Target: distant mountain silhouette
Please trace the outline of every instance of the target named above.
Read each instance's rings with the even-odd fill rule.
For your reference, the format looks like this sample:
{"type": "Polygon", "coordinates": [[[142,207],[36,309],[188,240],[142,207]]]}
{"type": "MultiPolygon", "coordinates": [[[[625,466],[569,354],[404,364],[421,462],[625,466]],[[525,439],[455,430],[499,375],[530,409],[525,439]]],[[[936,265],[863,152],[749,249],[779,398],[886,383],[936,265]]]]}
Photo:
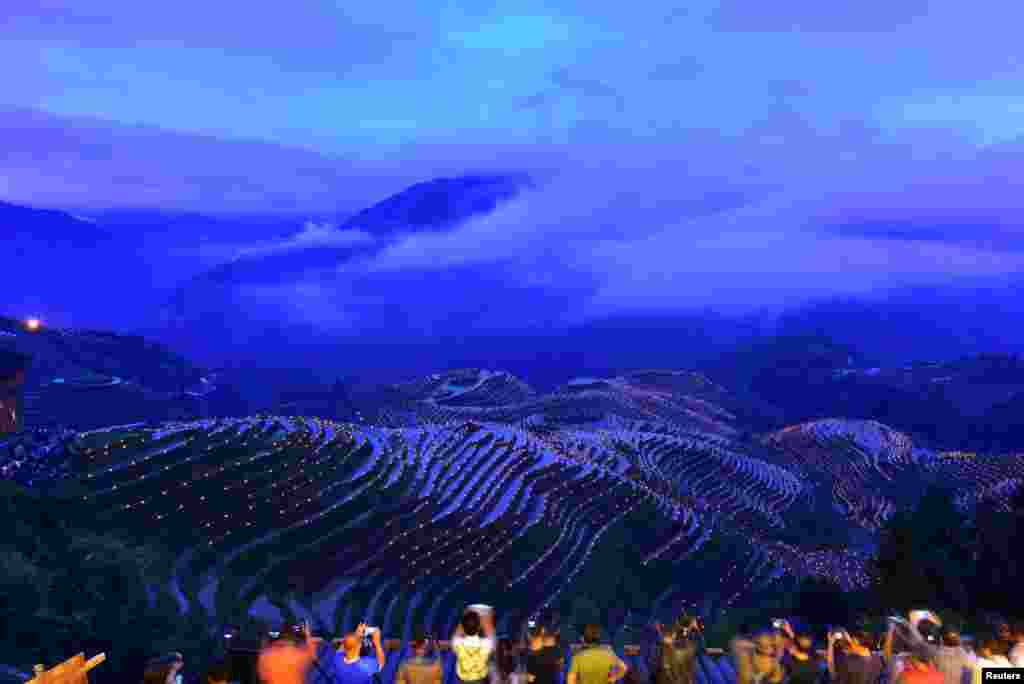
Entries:
{"type": "Polygon", "coordinates": [[[475,216],[486,214],[514,197],[531,183],[525,175],[471,175],[452,178],[441,178],[414,185],[330,226],[327,237],[307,245],[280,240],[254,252],[218,266],[183,285],[175,294],[164,314],[179,325],[187,325],[204,317],[204,312],[214,314],[237,307],[232,296],[241,288],[286,283],[307,273],[330,272],[354,259],[369,257],[385,249],[404,236],[424,232],[441,232],[452,228],[475,216]]]}
{"type": "Polygon", "coordinates": [[[489,213],[531,184],[530,177],[520,174],[507,175],[472,175],[449,178],[440,178],[416,184],[356,214],[344,222],[339,228],[362,230],[376,236],[395,236],[415,232],[427,231],[431,232],[442,231],[474,216],[489,213]]]}
{"type": "Polygon", "coordinates": [[[30,243],[33,248],[41,246],[60,246],[78,248],[90,248],[110,239],[110,233],[94,222],[60,211],[48,209],[40,209],[0,202],[0,232],[6,239],[14,239],[13,246],[15,250],[26,249],[26,242],[30,243]]]}

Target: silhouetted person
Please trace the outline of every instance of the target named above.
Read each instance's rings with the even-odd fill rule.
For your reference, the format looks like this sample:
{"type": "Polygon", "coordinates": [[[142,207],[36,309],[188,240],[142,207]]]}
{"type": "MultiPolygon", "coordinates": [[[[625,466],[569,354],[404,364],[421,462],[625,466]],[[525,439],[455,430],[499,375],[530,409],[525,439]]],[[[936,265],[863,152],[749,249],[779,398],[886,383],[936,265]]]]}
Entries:
{"type": "Polygon", "coordinates": [[[883,670],[882,657],[872,653],[869,647],[871,636],[866,630],[857,630],[852,632],[833,633],[828,636],[827,661],[829,673],[836,684],[877,684],[883,670]]]}
{"type": "Polygon", "coordinates": [[[529,649],[527,655],[527,684],[557,684],[564,665],[564,657],[558,645],[558,634],[554,630],[544,627],[537,627],[529,633],[529,649]]]}
{"type": "Polygon", "coordinates": [[[583,639],[584,647],[573,656],[566,682],[568,684],[607,684],[615,682],[624,677],[629,668],[614,652],[610,647],[601,645],[601,629],[599,625],[589,624],[584,627],[583,639]]]}
{"type": "Polygon", "coordinates": [[[413,655],[402,662],[396,675],[395,684],[442,684],[442,669],[440,661],[430,656],[431,642],[421,630],[417,630],[412,642],[413,655]]]}
{"type": "Polygon", "coordinates": [[[661,624],[656,625],[660,640],[653,665],[653,684],[693,684],[695,680],[696,659],[699,654],[696,641],[698,625],[696,618],[684,616],[666,631],[661,624]]]}
{"type": "Polygon", "coordinates": [[[317,646],[306,625],[301,639],[293,638],[292,634],[284,633],[281,638],[272,642],[262,649],[257,660],[257,670],[259,678],[263,684],[304,684],[307,672],[317,656],[317,646]]]}
{"type": "Polygon", "coordinates": [[[1024,667],[1024,622],[1016,620],[1011,625],[1011,632],[1010,636],[1011,646],[1009,651],[1008,658],[1015,667],[1024,667]]]}
{"type": "Polygon", "coordinates": [[[959,632],[948,627],[943,629],[941,620],[935,614],[928,611],[915,611],[910,614],[910,619],[905,630],[909,639],[912,652],[935,666],[943,676],[945,684],[962,684],[973,676],[974,664],[973,656],[960,645],[959,632]]]}
{"type": "Polygon", "coordinates": [[[1007,621],[1001,621],[996,626],[996,634],[1001,643],[1001,651],[1003,655],[1008,656],[1014,645],[1014,641],[1010,625],[1007,621]]]}
{"type": "Polygon", "coordinates": [[[147,663],[143,678],[144,684],[177,684],[177,678],[184,666],[184,659],[181,653],[172,652],[172,653],[152,659],[147,663]]]}
{"type": "Polygon", "coordinates": [[[230,666],[226,661],[218,660],[211,664],[204,675],[203,684],[229,684],[232,680],[232,671],[230,666]]]}
{"type": "Polygon", "coordinates": [[[802,628],[794,631],[787,623],[786,628],[792,637],[782,661],[783,668],[786,673],[789,684],[817,684],[822,680],[822,658],[815,652],[813,636],[809,630],[802,628]]]}
{"type": "Polygon", "coordinates": [[[974,665],[972,684],[982,684],[982,668],[1002,668],[1013,667],[1003,651],[1004,647],[1003,641],[994,635],[988,635],[978,640],[977,655],[974,665]]]}
{"type": "Polygon", "coordinates": [[[888,630],[883,646],[883,657],[885,665],[885,676],[884,680],[886,684],[895,684],[903,670],[912,649],[909,640],[904,634],[905,629],[890,620],[888,630]]]}
{"type": "Polygon", "coordinates": [[[518,667],[518,656],[517,651],[511,639],[504,638],[497,641],[497,648],[494,660],[495,670],[495,678],[499,684],[520,684],[517,671],[518,667]]]}
{"type": "Polygon", "coordinates": [[[753,639],[753,650],[745,650],[745,657],[740,657],[737,669],[737,680],[739,684],[780,684],[784,677],[780,656],[777,651],[776,637],[774,632],[765,630],[757,633],[753,639]]]}
{"type": "Polygon", "coordinates": [[[490,669],[489,664],[496,647],[494,636],[493,616],[488,613],[482,615],[471,610],[465,613],[451,641],[452,649],[456,657],[456,677],[464,684],[481,684],[489,679],[490,669]]]}
{"type": "Polygon", "coordinates": [[[337,684],[373,684],[374,676],[380,673],[383,669],[386,659],[381,643],[380,629],[375,630],[372,635],[375,657],[361,657],[362,644],[367,628],[366,624],[360,624],[355,631],[346,635],[342,641],[341,647],[335,658],[337,684]]]}
{"type": "Polygon", "coordinates": [[[913,651],[908,654],[903,670],[894,684],[942,684],[944,680],[943,675],[933,663],[920,651],[913,651]]]}

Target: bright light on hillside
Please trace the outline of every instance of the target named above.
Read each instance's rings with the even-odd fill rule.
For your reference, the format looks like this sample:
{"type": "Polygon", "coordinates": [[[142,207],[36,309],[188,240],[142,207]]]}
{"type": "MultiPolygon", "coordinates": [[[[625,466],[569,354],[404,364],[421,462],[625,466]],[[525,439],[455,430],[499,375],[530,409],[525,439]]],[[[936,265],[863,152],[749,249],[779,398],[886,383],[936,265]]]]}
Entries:
{"type": "Polygon", "coordinates": [[[37,331],[41,326],[41,320],[34,318],[30,318],[25,321],[26,328],[30,331],[37,331]]]}

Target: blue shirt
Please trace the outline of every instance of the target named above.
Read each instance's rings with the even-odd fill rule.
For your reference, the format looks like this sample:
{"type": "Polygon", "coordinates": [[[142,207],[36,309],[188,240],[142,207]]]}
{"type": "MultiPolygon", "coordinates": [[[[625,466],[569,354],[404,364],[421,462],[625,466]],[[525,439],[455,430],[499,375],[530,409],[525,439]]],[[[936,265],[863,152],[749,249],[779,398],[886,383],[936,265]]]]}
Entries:
{"type": "Polygon", "coordinates": [[[373,684],[373,675],[380,672],[376,658],[362,657],[350,664],[345,662],[344,653],[338,652],[335,657],[336,675],[336,684],[373,684]]]}
{"type": "Polygon", "coordinates": [[[337,677],[336,662],[334,657],[335,653],[329,642],[320,642],[317,648],[316,655],[316,660],[309,668],[306,673],[305,680],[305,684],[337,684],[337,677]]]}

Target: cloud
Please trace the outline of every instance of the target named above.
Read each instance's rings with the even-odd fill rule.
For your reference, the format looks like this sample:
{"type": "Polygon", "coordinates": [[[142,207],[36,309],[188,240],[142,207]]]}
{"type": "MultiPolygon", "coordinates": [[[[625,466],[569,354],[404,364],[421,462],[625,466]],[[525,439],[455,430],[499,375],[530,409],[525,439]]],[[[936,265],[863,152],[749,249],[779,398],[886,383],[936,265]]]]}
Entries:
{"type": "MultiPolygon", "coordinates": [[[[1024,250],[1020,250],[1024,218],[1013,182],[993,183],[992,174],[1013,163],[990,150],[978,153],[961,146],[958,157],[944,163],[915,159],[905,147],[865,126],[846,126],[837,137],[819,137],[817,149],[805,139],[814,132],[797,129],[780,131],[790,145],[798,139],[805,158],[777,158],[772,144],[744,148],[744,156],[765,169],[774,183],[744,182],[730,176],[726,167],[740,162],[725,141],[709,138],[694,146],[702,160],[715,148],[717,163],[704,168],[689,161],[624,157],[611,166],[592,159],[593,167],[567,170],[488,216],[474,219],[448,233],[409,236],[361,263],[358,272],[376,277],[417,271],[426,275],[471,267],[581,295],[574,316],[581,319],[628,311],[661,311],[712,307],[731,313],[746,313],[766,307],[792,306],[832,295],[862,295],[918,285],[944,285],[1024,274],[1024,250]],[[852,161],[836,162],[850,148],[858,153],[852,161]]],[[[529,309],[528,297],[518,306],[529,309]]]]}
{"type": "Polygon", "coordinates": [[[270,241],[239,249],[235,258],[251,258],[325,247],[347,247],[374,243],[374,237],[365,232],[357,230],[340,230],[335,223],[318,223],[310,221],[305,223],[301,231],[278,241],[270,241]]]}

